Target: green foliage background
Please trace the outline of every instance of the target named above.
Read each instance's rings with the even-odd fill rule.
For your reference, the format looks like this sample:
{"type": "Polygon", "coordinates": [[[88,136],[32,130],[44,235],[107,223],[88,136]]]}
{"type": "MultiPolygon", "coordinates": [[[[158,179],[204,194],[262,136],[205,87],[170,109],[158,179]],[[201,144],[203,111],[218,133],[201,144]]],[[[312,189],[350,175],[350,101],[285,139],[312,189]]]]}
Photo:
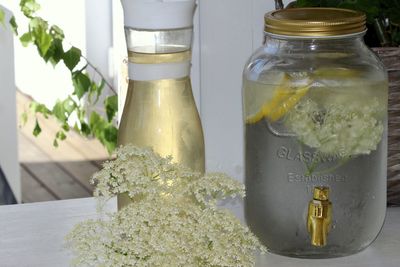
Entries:
{"type": "Polygon", "coordinates": [[[375,46],[377,46],[372,42],[376,42],[376,40],[369,41],[368,38],[374,39],[375,38],[371,33],[374,30],[372,26],[376,17],[386,24],[385,29],[391,40],[391,45],[398,46],[400,45],[400,0],[297,0],[295,6],[298,7],[331,7],[344,8],[361,11],[365,13],[367,17],[367,24],[369,31],[366,42],[375,46]]]}
{"type": "MultiPolygon", "coordinates": [[[[63,99],[57,100],[52,109],[48,109],[45,105],[37,102],[32,102],[30,106],[30,110],[34,115],[41,114],[46,118],[55,117],[61,125],[55,136],[53,142],[54,146],[58,146],[59,142],[66,139],[66,132],[71,130],[69,123],[71,116],[75,116],[79,119],[72,128],[82,135],[88,137],[95,137],[105,146],[109,153],[110,153],[116,148],[118,129],[114,126],[118,107],[118,102],[117,95],[113,95],[105,97],[104,102],[105,115],[100,114],[95,111],[89,111],[88,107],[92,106],[98,102],[105,86],[107,86],[114,91],[112,87],[106,81],[103,76],[82,54],[80,49],[73,46],[66,50],[65,49],[64,41],[65,37],[62,29],[55,25],[51,25],[44,19],[35,14],[40,9],[40,5],[34,0],[20,0],[20,9],[24,16],[29,19],[28,31],[22,34],[18,33],[18,27],[14,17],[11,18],[9,22],[12,29],[24,46],[33,45],[36,47],[39,55],[45,62],[53,65],[64,64],[70,72],[74,90],[72,94],[63,99]],[[87,71],[90,66],[101,78],[101,82],[98,83],[91,78],[87,71]]],[[[37,118],[33,131],[33,135],[38,136],[42,130],[37,118]]],[[[4,10],[0,9],[0,24],[5,25],[5,15],[4,10]]],[[[28,119],[28,114],[24,113],[21,118],[24,125],[28,119]]]]}

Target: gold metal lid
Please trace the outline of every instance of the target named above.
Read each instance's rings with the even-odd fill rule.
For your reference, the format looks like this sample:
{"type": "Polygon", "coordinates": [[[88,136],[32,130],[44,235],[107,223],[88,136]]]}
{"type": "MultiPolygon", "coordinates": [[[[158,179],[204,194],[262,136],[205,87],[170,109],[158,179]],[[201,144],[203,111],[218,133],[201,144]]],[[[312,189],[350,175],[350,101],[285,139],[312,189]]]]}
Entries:
{"type": "Polygon", "coordinates": [[[329,8],[290,8],[270,12],[265,15],[265,32],[280,35],[306,37],[312,37],[337,36],[358,33],[360,33],[366,30],[366,24],[365,26],[366,17],[364,13],[347,9],[329,8]]]}

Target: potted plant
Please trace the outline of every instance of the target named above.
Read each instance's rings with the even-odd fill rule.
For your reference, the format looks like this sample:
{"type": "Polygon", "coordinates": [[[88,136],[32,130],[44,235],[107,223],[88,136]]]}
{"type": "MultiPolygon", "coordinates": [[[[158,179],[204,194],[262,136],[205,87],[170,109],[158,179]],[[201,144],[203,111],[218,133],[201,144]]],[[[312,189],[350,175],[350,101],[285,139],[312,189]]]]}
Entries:
{"type": "MultiPolygon", "coordinates": [[[[367,31],[364,38],[366,43],[380,58],[386,67],[389,77],[388,134],[389,132],[388,143],[388,205],[400,205],[400,170],[399,166],[400,152],[400,105],[397,103],[400,98],[400,0],[297,0],[288,4],[286,8],[313,7],[321,7],[344,8],[361,11],[365,13],[367,18],[367,31]]],[[[276,9],[284,8],[283,0],[275,0],[276,9]]]]}

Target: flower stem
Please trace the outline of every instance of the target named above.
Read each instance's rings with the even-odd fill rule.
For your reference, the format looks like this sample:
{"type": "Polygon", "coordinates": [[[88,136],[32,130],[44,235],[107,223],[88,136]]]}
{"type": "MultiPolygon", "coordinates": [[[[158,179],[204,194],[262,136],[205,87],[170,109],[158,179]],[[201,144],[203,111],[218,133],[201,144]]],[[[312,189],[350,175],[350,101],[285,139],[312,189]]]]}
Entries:
{"type": "Polygon", "coordinates": [[[307,176],[316,175],[320,175],[332,172],[342,166],[350,160],[352,158],[349,156],[345,157],[341,159],[340,160],[337,165],[318,171],[314,172],[318,165],[319,160],[319,156],[318,151],[312,159],[311,163],[307,164],[303,154],[304,152],[303,148],[303,144],[299,141],[299,149],[301,160],[305,166],[306,170],[305,175],[307,176]]]}
{"type": "MultiPolygon", "coordinates": [[[[308,165],[304,157],[303,143],[298,140],[299,144],[299,149],[301,161],[302,161],[306,169],[305,175],[310,176],[313,172],[314,170],[317,166],[318,161],[317,156],[313,157],[311,162],[310,165],[308,165]]],[[[316,155],[318,155],[317,153],[316,155]]]]}
{"type": "Polygon", "coordinates": [[[344,157],[346,158],[342,158],[336,165],[326,169],[318,171],[313,174],[318,175],[329,173],[334,171],[345,164],[346,163],[350,160],[350,157],[344,157]]]}

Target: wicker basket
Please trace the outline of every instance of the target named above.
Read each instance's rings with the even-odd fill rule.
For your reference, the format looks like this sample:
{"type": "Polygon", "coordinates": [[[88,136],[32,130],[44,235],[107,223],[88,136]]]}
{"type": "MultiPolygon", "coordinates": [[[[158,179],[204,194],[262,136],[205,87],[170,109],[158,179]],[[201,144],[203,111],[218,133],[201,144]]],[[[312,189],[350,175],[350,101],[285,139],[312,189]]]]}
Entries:
{"type": "Polygon", "coordinates": [[[386,67],[389,75],[389,104],[388,111],[389,109],[388,126],[388,172],[387,176],[388,180],[388,205],[400,205],[400,47],[388,48],[374,48],[373,49],[381,59],[386,67]]]}

